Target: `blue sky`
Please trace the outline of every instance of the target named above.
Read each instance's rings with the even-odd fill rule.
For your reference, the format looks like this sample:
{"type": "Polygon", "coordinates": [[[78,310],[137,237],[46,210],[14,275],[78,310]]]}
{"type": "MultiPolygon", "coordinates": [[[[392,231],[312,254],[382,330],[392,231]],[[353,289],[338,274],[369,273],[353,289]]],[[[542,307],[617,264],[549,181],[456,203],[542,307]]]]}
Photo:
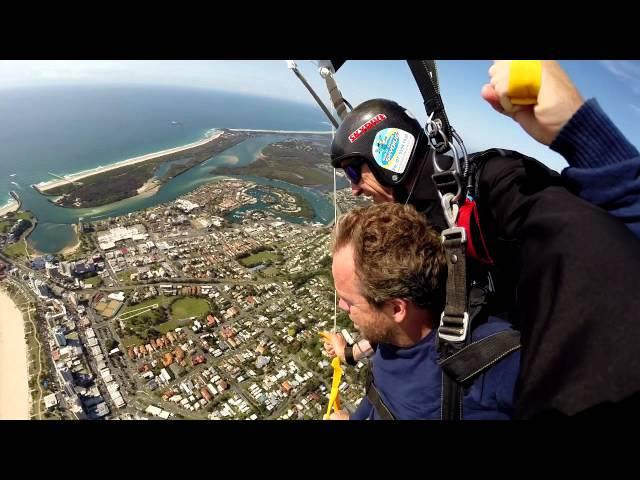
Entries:
{"type": "MultiPolygon", "coordinates": [[[[5,88],[59,84],[136,84],[175,85],[218,89],[280,98],[313,104],[313,100],[298,80],[287,68],[284,60],[236,61],[170,61],[166,60],[138,61],[128,60],[30,61],[0,61],[0,91],[5,88]]],[[[468,149],[474,150],[497,146],[519,150],[537,158],[554,168],[561,169],[566,165],[562,158],[529,138],[513,121],[494,112],[479,96],[480,89],[487,80],[491,60],[453,61],[438,61],[441,91],[450,121],[463,137],[468,149]]],[[[596,97],[621,130],[636,146],[640,146],[640,61],[560,61],[585,98],[596,97]]],[[[388,61],[348,61],[337,74],[338,83],[345,97],[354,105],[371,98],[379,97],[392,99],[407,107],[423,121],[426,117],[420,96],[406,63],[400,60],[388,61]]],[[[316,66],[309,60],[297,60],[299,67],[321,96],[328,101],[324,83],[318,75],[316,66]]]]}

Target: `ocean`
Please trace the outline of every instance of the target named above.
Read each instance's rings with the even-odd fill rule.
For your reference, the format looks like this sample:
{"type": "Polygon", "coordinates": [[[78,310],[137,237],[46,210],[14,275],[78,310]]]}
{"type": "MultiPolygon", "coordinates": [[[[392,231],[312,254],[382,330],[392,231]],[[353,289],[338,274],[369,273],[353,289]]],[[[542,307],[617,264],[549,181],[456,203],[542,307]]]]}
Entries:
{"type": "MultiPolygon", "coordinates": [[[[250,163],[265,145],[287,135],[260,136],[244,142],[170,181],[153,196],[142,199],[131,199],[92,209],[67,209],[53,205],[29,185],[56,178],[52,175],[63,175],[110,164],[128,158],[190,143],[199,140],[212,128],[226,128],[305,131],[327,131],[329,127],[320,109],[315,106],[262,97],[202,89],[126,86],[58,86],[4,90],[0,91],[0,204],[8,202],[10,190],[16,190],[23,202],[23,208],[32,210],[40,222],[29,238],[34,247],[43,252],[55,252],[74,242],[75,238],[71,225],[80,219],[90,220],[123,214],[172,200],[213,179],[212,168],[230,155],[237,157],[241,164],[250,163]]],[[[282,183],[284,187],[305,195],[315,209],[317,221],[327,222],[333,210],[327,199],[317,192],[282,183]]]]}

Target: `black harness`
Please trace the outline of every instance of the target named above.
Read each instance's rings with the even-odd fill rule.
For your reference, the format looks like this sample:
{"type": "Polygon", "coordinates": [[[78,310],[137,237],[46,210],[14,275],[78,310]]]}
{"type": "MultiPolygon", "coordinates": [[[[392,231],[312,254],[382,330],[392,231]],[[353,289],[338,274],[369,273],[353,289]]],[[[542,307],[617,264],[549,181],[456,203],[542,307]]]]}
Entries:
{"type": "MultiPolygon", "coordinates": [[[[464,392],[476,378],[502,359],[520,348],[520,332],[513,330],[501,331],[473,343],[471,332],[475,326],[485,321],[488,315],[488,306],[494,290],[490,272],[483,278],[475,272],[470,276],[467,270],[467,242],[472,240],[467,236],[474,230],[455,226],[442,231],[442,238],[448,269],[446,291],[446,304],[441,316],[436,339],[440,358],[438,362],[442,373],[441,420],[460,420],[464,418],[463,404],[464,392]]],[[[370,364],[366,392],[367,397],[375,409],[380,418],[390,420],[396,419],[389,406],[385,404],[375,385],[370,364]]],[[[474,168],[471,185],[477,186],[477,177],[481,169],[482,162],[495,155],[504,155],[503,150],[491,149],[472,156],[474,168]]],[[[434,181],[439,191],[446,191],[450,186],[450,179],[444,175],[434,176],[434,181]],[[440,185],[438,179],[443,179],[440,185]]]]}

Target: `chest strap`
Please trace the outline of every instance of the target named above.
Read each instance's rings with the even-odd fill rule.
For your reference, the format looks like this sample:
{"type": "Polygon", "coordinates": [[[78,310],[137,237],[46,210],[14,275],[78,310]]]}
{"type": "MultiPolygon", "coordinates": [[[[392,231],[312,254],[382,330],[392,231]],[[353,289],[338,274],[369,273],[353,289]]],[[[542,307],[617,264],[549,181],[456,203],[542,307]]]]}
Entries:
{"type": "Polygon", "coordinates": [[[463,383],[470,380],[485,371],[506,356],[516,350],[520,348],[520,332],[512,330],[506,330],[489,336],[478,341],[470,344],[452,355],[439,362],[439,364],[443,370],[454,382],[463,383]]]}
{"type": "Polygon", "coordinates": [[[386,420],[396,420],[396,419],[382,399],[373,382],[373,364],[370,362],[367,379],[366,392],[366,396],[381,419],[386,420]]]}

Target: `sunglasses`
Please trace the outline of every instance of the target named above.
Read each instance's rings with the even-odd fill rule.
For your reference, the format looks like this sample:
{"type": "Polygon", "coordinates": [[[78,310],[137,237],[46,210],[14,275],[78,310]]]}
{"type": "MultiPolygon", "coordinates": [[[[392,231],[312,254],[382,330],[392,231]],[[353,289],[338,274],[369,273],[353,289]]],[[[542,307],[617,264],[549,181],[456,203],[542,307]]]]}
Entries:
{"type": "Polygon", "coordinates": [[[360,182],[362,177],[361,172],[361,168],[365,160],[357,158],[354,158],[349,160],[342,164],[342,167],[346,175],[349,179],[351,183],[356,184],[360,182]]]}

